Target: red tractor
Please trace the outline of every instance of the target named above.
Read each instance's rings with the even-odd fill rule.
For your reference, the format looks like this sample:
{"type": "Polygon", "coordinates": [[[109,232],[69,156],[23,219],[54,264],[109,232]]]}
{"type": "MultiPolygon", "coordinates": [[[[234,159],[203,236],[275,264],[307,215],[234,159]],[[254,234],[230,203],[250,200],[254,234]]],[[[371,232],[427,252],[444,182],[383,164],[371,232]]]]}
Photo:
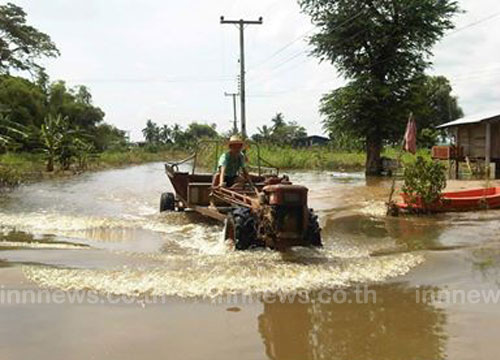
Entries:
{"type": "MultiPolygon", "coordinates": [[[[322,247],[321,232],[317,217],[308,206],[308,191],[306,187],[292,184],[287,176],[279,176],[279,169],[261,166],[264,161],[260,156],[260,151],[258,145],[254,145],[257,149],[257,174],[250,173],[248,183],[242,188],[234,188],[212,187],[213,174],[199,173],[195,172],[198,156],[200,152],[199,144],[194,154],[181,162],[165,164],[166,173],[171,183],[175,193],[162,193],[160,205],[160,211],[194,211],[211,218],[224,222],[224,236],[238,251],[256,247],[268,247],[273,249],[282,250],[294,246],[309,246],[322,247]],[[190,163],[192,167],[190,172],[179,170],[181,165],[190,163]],[[267,174],[263,174],[263,170],[271,171],[267,174]]],[[[209,142],[215,145],[215,158],[218,158],[219,143],[209,142]]]]}

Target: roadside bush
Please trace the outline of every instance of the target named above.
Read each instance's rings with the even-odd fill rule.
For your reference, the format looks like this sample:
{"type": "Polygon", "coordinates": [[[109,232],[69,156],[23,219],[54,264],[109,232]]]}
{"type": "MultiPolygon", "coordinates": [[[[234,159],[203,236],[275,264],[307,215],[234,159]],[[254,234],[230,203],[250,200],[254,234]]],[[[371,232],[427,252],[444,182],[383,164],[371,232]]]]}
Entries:
{"type": "Polygon", "coordinates": [[[445,167],[440,163],[418,156],[415,162],[405,163],[404,174],[404,184],[402,190],[407,197],[406,201],[414,205],[420,204],[424,207],[430,206],[440,198],[442,190],[446,187],[446,182],[445,167]]]}

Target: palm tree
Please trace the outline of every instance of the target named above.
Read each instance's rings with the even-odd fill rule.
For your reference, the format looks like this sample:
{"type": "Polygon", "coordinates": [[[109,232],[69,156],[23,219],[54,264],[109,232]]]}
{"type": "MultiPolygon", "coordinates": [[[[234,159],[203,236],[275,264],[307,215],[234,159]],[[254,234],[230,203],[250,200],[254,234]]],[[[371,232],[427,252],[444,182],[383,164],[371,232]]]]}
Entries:
{"type": "Polygon", "coordinates": [[[161,141],[165,144],[171,144],[172,142],[172,129],[167,125],[163,125],[160,129],[159,133],[161,141]]]}
{"type": "Polygon", "coordinates": [[[283,114],[281,113],[277,113],[274,118],[271,119],[274,125],[273,126],[273,130],[279,129],[280,128],[286,125],[283,114]]]}
{"type": "Polygon", "coordinates": [[[144,137],[147,143],[156,143],[159,141],[160,135],[160,130],[157,124],[152,121],[151,119],[147,120],[146,126],[142,131],[144,137]]]}
{"type": "Polygon", "coordinates": [[[260,141],[266,142],[270,141],[270,140],[272,136],[272,129],[267,126],[268,125],[263,125],[262,128],[257,128],[258,132],[257,137],[260,141]]]}

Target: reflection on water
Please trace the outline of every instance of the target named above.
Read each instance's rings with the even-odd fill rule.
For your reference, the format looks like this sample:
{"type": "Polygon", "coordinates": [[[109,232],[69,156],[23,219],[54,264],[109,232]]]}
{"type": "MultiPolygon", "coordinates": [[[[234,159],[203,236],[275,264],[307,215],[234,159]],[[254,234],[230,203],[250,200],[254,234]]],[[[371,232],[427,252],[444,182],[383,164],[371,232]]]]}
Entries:
{"type": "Polygon", "coordinates": [[[445,313],[429,304],[415,301],[415,290],[410,290],[403,284],[371,287],[376,293],[376,300],[362,304],[355,302],[356,296],[346,289],[347,301],[343,303],[326,302],[302,303],[298,301],[285,303],[264,303],[264,309],[258,320],[259,331],[263,340],[268,358],[273,360],[340,359],[372,360],[399,359],[411,360],[430,359],[437,360],[445,358],[444,352],[446,341],[444,330],[446,319],[445,313]]]}

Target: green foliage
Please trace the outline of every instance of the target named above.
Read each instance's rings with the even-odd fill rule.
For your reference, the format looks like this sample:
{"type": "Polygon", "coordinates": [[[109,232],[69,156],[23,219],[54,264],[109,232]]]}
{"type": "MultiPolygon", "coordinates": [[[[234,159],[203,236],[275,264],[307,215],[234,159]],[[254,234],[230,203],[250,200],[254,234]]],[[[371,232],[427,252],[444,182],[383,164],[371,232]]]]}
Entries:
{"type": "MultiPolygon", "coordinates": [[[[294,169],[352,171],[362,171],[364,164],[364,154],[360,152],[330,151],[326,148],[295,148],[288,146],[266,144],[260,143],[260,157],[264,160],[260,165],[266,167],[270,166],[279,168],[284,170],[289,169],[294,169]]],[[[209,146],[199,151],[199,163],[211,171],[215,169],[216,162],[215,151],[214,147],[209,146]]],[[[250,144],[247,153],[250,166],[258,166],[258,155],[257,144],[250,144]]],[[[226,151],[224,147],[219,147],[219,156],[222,151],[226,151]]]]}
{"type": "Polygon", "coordinates": [[[432,128],[424,128],[418,132],[417,140],[417,144],[422,148],[426,148],[429,149],[436,145],[438,143],[438,139],[441,134],[440,131],[432,128]]]}
{"type": "Polygon", "coordinates": [[[216,139],[220,137],[216,130],[216,125],[214,124],[210,125],[193,122],[184,130],[177,124],[171,127],[167,125],[158,126],[156,123],[151,120],[147,120],[146,126],[142,131],[144,137],[146,141],[146,149],[151,152],[158,152],[162,146],[168,145],[173,146],[179,149],[184,149],[193,148],[197,142],[203,139],[216,139]]]}
{"type": "Polygon", "coordinates": [[[452,17],[459,11],[457,1],[447,0],[403,0],[397,1],[375,0],[299,0],[302,10],[311,16],[313,23],[319,28],[319,32],[310,39],[314,49],[313,54],[325,61],[329,61],[337,67],[341,74],[350,80],[346,86],[324,96],[321,102],[321,111],[325,117],[324,126],[334,138],[337,133],[353,138],[360,138],[365,141],[367,150],[367,174],[378,174],[380,170],[380,152],[385,141],[393,139],[402,132],[410,110],[407,106],[412,96],[412,89],[417,83],[422,81],[424,71],[430,64],[431,47],[444,35],[445,31],[453,28],[452,17]]]}
{"type": "MultiPolygon", "coordinates": [[[[46,157],[43,153],[9,152],[10,153],[0,154],[0,192],[4,186],[12,186],[31,181],[35,181],[47,178],[66,176],[68,172],[46,172],[46,157]]],[[[92,170],[151,162],[163,161],[167,159],[173,160],[185,158],[186,154],[182,152],[170,151],[163,151],[156,153],[149,153],[139,148],[132,148],[131,150],[123,151],[106,151],[100,154],[96,158],[94,152],[90,154],[86,165],[81,168],[76,157],[75,160],[76,170],[92,169],[92,170]]]]}
{"type": "Polygon", "coordinates": [[[12,121],[9,116],[0,113],[0,150],[7,150],[14,149],[19,146],[19,141],[27,137],[26,129],[23,126],[12,121]]]}
{"type": "Polygon", "coordinates": [[[405,164],[404,175],[404,184],[402,190],[408,197],[410,204],[416,205],[420,203],[426,208],[436,202],[440,198],[442,190],[446,187],[446,182],[445,167],[439,162],[434,161],[418,156],[414,162],[408,163],[405,164]]]}
{"type": "Polygon", "coordinates": [[[8,187],[17,185],[22,182],[32,179],[43,171],[44,167],[44,158],[39,154],[19,153],[7,152],[9,153],[0,154],[0,191],[2,187],[8,187]]]}
{"type": "Polygon", "coordinates": [[[84,132],[77,128],[72,128],[68,118],[59,114],[55,116],[48,114],[41,128],[41,138],[43,142],[43,148],[46,156],[47,164],[46,170],[50,172],[54,170],[54,164],[57,160],[62,170],[68,170],[75,160],[80,170],[86,169],[89,159],[94,151],[93,145],[87,140],[88,136],[84,132]]]}
{"type": "Polygon", "coordinates": [[[36,128],[40,126],[46,113],[46,97],[41,88],[34,83],[24,78],[5,75],[0,75],[0,101],[1,107],[7,111],[12,121],[18,124],[31,128],[36,128]]]}
{"type": "Polygon", "coordinates": [[[19,184],[22,180],[22,176],[18,169],[11,167],[5,166],[2,164],[0,164],[0,190],[5,187],[13,187],[19,184]]]}
{"type": "Polygon", "coordinates": [[[90,140],[96,149],[104,150],[107,145],[103,143],[107,141],[126,143],[124,132],[112,127],[99,128],[104,117],[104,111],[92,104],[92,97],[87,87],[79,86],[68,89],[63,81],[59,81],[49,84],[48,79],[41,71],[35,83],[26,79],[6,75],[0,76],[0,108],[9,115],[10,121],[23,129],[27,136],[17,139],[19,151],[36,151],[42,142],[40,130],[45,118],[50,114],[54,116],[59,114],[67,118],[73,128],[80,128],[91,136],[90,140]]]}
{"type": "Polygon", "coordinates": [[[35,61],[42,57],[55,57],[59,55],[59,51],[51,40],[49,36],[41,32],[26,23],[26,14],[22,8],[11,3],[4,5],[0,5],[0,73],[8,73],[10,69],[19,70],[27,70],[32,71],[41,68],[35,61]]]}
{"type": "Polygon", "coordinates": [[[127,149],[128,145],[127,137],[125,131],[121,130],[110,124],[102,123],[97,126],[93,132],[93,139],[94,145],[97,151],[116,150],[123,150],[127,149]]]}
{"type": "Polygon", "coordinates": [[[458,103],[458,98],[452,95],[452,87],[448,79],[443,76],[425,76],[415,83],[411,91],[412,95],[411,101],[408,106],[411,108],[418,122],[418,127],[421,129],[433,128],[444,123],[463,117],[464,113],[458,103]]]}
{"type": "Polygon", "coordinates": [[[77,126],[88,131],[95,128],[103,119],[105,115],[103,111],[98,107],[93,106],[92,97],[88,88],[84,86],[77,86],[68,90],[64,81],[56,81],[50,85],[47,96],[48,108],[48,113],[55,115],[60,114],[70,120],[73,126],[77,126]]]}
{"type": "Polygon", "coordinates": [[[258,133],[252,136],[252,139],[257,142],[268,143],[277,143],[290,146],[296,144],[298,141],[307,137],[307,133],[304,127],[298,125],[296,122],[292,121],[286,122],[282,113],[277,113],[275,117],[270,120],[273,124],[270,128],[265,124],[262,128],[258,128],[258,133]]]}

